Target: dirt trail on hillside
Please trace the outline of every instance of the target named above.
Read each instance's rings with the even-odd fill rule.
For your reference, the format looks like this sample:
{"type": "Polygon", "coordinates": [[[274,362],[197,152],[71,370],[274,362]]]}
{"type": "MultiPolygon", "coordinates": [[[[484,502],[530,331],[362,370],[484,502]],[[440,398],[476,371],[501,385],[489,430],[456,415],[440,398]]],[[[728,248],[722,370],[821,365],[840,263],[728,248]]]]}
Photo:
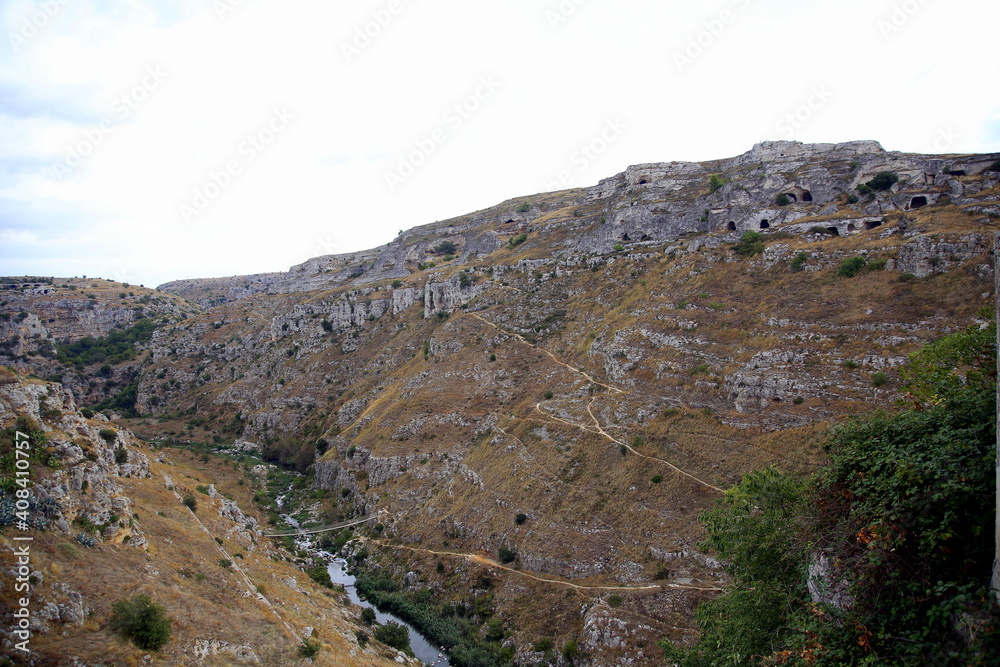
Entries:
{"type": "Polygon", "coordinates": [[[515,337],[521,342],[548,355],[554,362],[582,376],[592,383],[610,390],[615,393],[622,394],[626,393],[624,390],[601,382],[597,380],[581,369],[572,366],[562,361],[548,350],[535,344],[529,342],[521,335],[504,329],[475,313],[468,314],[501,332],[515,337]]]}
{"type": "MultiPolygon", "coordinates": [[[[540,402],[535,405],[537,411],[549,418],[578,429],[598,434],[623,447],[636,456],[665,465],[676,472],[694,481],[719,493],[724,493],[725,490],[706,481],[662,459],[643,454],[627,443],[617,439],[605,430],[591,408],[598,397],[594,396],[587,407],[587,413],[593,421],[593,426],[588,426],[572,422],[553,415],[543,410],[540,402]]],[[[591,383],[605,388],[617,394],[627,394],[625,390],[598,381],[581,369],[572,366],[560,360],[550,351],[529,342],[520,335],[506,330],[475,313],[468,314],[497,330],[517,338],[520,342],[546,354],[556,363],[587,379],[591,383]]]]}
{"type": "Polygon", "coordinates": [[[432,550],[389,543],[379,540],[370,540],[382,546],[435,555],[463,558],[472,562],[506,571],[540,582],[564,586],[578,590],[598,590],[617,591],[650,592],[666,589],[678,589],[719,592],[725,589],[717,587],[703,587],[699,586],[667,583],[633,587],[625,586],[607,586],[579,585],[571,582],[543,577],[503,565],[487,557],[477,554],[432,550]]]}

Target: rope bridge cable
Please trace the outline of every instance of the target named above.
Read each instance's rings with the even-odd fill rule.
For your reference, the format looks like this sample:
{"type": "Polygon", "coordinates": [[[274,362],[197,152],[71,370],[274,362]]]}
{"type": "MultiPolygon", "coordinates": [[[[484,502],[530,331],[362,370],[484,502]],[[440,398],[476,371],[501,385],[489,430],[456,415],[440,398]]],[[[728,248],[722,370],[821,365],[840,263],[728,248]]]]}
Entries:
{"type": "Polygon", "coordinates": [[[268,534],[262,535],[265,537],[289,537],[310,535],[328,532],[367,522],[368,521],[377,518],[377,515],[370,515],[364,518],[318,528],[303,528],[299,530],[268,534]]]}

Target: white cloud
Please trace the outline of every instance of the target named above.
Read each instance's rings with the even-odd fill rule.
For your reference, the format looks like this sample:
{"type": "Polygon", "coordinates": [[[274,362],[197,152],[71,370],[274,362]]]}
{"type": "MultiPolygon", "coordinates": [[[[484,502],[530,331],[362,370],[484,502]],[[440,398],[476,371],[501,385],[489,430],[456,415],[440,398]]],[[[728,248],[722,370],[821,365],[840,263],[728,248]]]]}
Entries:
{"type": "MultiPolygon", "coordinates": [[[[382,245],[404,229],[532,194],[568,170],[567,186],[587,186],[634,163],[678,159],[713,159],[740,154],[758,140],[790,137],[806,141],[880,140],[890,149],[932,152],[942,131],[958,136],[950,151],[1000,151],[996,117],[999,94],[983,72],[996,69],[991,37],[1000,9],[979,4],[849,0],[843,3],[724,0],[705,5],[634,0],[517,0],[488,7],[452,0],[278,3],[274,0],[191,0],[155,8],[136,1],[57,0],[62,8],[27,42],[0,60],[0,206],[4,246],[5,273],[124,273],[151,285],[176,278],[283,270],[327,249],[349,251],[382,245]],[[240,168],[188,224],[179,210],[234,160],[240,168]],[[295,118],[250,160],[241,149],[249,137],[265,132],[277,108],[289,110],[295,118]],[[390,190],[385,176],[433,137],[433,151],[401,186],[390,190]],[[599,138],[606,123],[617,118],[627,127],[590,160],[574,160],[581,146],[599,138]],[[474,96],[483,76],[501,84],[454,122],[454,106],[474,96]],[[702,50],[682,72],[675,61],[692,39],[702,50]],[[920,9],[903,14],[888,37],[880,24],[911,3],[920,9]],[[57,177],[51,166],[75,154],[80,164],[57,177]],[[373,35],[356,42],[358,28],[373,35]],[[345,44],[361,51],[345,58],[345,44]],[[221,18],[217,6],[233,6],[221,18]]],[[[20,0],[0,9],[2,34],[16,34],[42,3],[20,0]]]]}

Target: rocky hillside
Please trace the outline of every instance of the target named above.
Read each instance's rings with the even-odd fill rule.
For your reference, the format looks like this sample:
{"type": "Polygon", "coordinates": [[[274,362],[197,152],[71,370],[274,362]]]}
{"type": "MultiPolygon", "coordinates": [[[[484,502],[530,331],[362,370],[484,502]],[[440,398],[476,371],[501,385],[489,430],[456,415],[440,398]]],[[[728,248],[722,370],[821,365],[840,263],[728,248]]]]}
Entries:
{"type": "Polygon", "coordinates": [[[304,638],[322,646],[316,664],[397,665],[396,652],[374,642],[362,649],[354,633],[362,627],[344,600],[326,593],[287,562],[289,555],[265,538],[256,518],[240,508],[253,506],[230,471],[186,460],[183,452],[155,450],[100,415],[88,420],[77,411],[73,397],[61,385],[26,379],[0,367],[0,460],[4,473],[0,504],[5,577],[0,592],[0,654],[15,660],[14,664],[152,664],[149,657],[107,629],[112,603],[141,591],[163,605],[172,620],[172,639],[157,655],[157,664],[294,664],[300,661],[296,650],[304,638]],[[28,599],[29,654],[16,649],[26,639],[13,632],[21,599],[28,599]],[[15,431],[30,437],[30,466],[15,466],[15,431]],[[27,470],[28,508],[17,506],[14,469],[27,470]],[[182,495],[194,494],[196,485],[205,490],[193,511],[180,502],[182,495]],[[29,588],[14,588],[23,580],[29,588]]]}
{"type": "Polygon", "coordinates": [[[711,162],[638,165],[591,188],[517,198],[477,213],[408,230],[385,246],[361,253],[315,258],[282,274],[171,283],[159,290],[211,308],[155,329],[140,358],[132,400],[141,432],[241,448],[308,473],[319,490],[315,520],[380,514],[364,545],[410,591],[455,609],[474,609],[483,633],[527,665],[564,650],[579,665],[653,665],[659,662],[658,639],[691,640],[693,607],[726,584],[717,563],[699,550],[697,516],[747,471],[771,465],[807,473],[823,462],[819,434],[848,415],[896,403],[900,367],[922,342],[988,319],[993,298],[991,239],[1000,219],[998,156],[925,156],[886,152],[875,142],[823,145],[763,143],[738,158],[711,162]]]}
{"type": "Polygon", "coordinates": [[[101,340],[110,334],[127,330],[144,320],[161,325],[180,321],[201,311],[200,307],[175,296],[139,286],[92,278],[0,277],[0,364],[32,372],[36,375],[63,383],[84,404],[97,404],[134,382],[140,366],[135,355],[100,354],[88,359],[64,349],[67,344],[101,340]]]}

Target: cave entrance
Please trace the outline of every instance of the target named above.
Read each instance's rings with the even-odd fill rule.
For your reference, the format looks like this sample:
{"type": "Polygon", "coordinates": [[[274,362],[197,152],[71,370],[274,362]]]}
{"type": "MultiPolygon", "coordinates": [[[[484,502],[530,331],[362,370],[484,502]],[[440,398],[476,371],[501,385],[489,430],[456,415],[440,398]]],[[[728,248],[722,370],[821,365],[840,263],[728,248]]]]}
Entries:
{"type": "Polygon", "coordinates": [[[760,222],[760,229],[769,229],[770,225],[769,220],[765,219],[760,222]]]}
{"type": "Polygon", "coordinates": [[[730,221],[727,225],[727,230],[730,231],[736,231],[737,227],[736,228],[736,224],[734,221],[730,221]]]}
{"type": "Polygon", "coordinates": [[[911,199],[910,208],[913,209],[917,209],[922,208],[928,205],[928,200],[926,196],[916,196],[911,199]]]}
{"type": "Polygon", "coordinates": [[[836,227],[831,227],[827,228],[827,230],[832,236],[839,237],[840,235],[839,229],[836,227]]]}
{"type": "Polygon", "coordinates": [[[812,196],[810,191],[806,190],[807,191],[803,191],[802,197],[802,201],[805,202],[812,202],[813,200],[813,196],[812,196]]]}
{"type": "Polygon", "coordinates": [[[883,222],[875,220],[877,221],[869,221],[865,223],[866,230],[871,230],[881,226],[883,222]]]}

